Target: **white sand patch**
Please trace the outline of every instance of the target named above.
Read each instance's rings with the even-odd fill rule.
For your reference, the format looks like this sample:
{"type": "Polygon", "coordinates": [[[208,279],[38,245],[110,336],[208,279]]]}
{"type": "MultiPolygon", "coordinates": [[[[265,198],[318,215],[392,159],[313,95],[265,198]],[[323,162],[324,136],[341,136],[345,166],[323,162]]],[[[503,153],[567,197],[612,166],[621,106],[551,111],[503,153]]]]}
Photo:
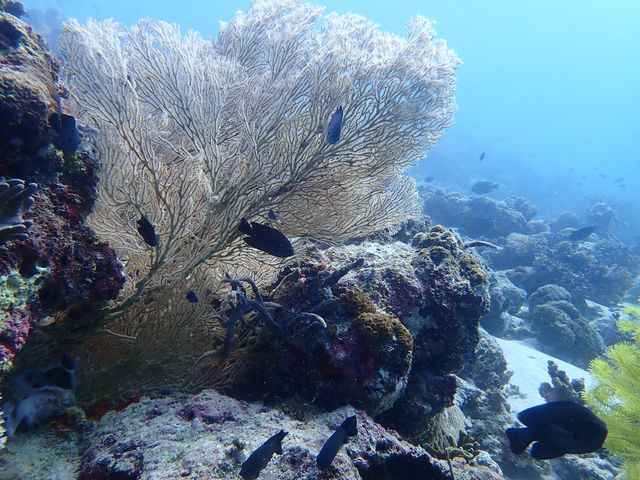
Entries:
{"type": "Polygon", "coordinates": [[[565,371],[571,380],[580,378],[584,378],[587,389],[596,381],[587,371],[534,349],[524,341],[505,340],[493,337],[503,350],[505,358],[508,364],[508,369],[514,372],[510,383],[518,386],[524,397],[511,396],[508,401],[514,413],[545,402],[537,391],[541,383],[551,381],[548,372],[547,362],[551,360],[557,364],[560,370],[565,371]]]}

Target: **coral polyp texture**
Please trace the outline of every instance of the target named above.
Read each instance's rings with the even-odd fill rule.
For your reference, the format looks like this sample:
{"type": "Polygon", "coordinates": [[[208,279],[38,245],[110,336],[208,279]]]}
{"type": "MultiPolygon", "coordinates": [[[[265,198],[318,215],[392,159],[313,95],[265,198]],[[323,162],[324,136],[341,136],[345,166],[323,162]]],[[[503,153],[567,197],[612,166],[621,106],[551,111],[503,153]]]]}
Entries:
{"type": "Polygon", "coordinates": [[[32,196],[37,189],[37,185],[33,183],[25,184],[24,180],[16,179],[11,179],[5,180],[4,177],[0,177],[0,246],[7,241],[27,238],[27,228],[30,226],[31,222],[22,218],[22,215],[28,211],[33,204],[33,200],[32,196]]]}
{"type": "Polygon", "coordinates": [[[58,44],[67,59],[65,67],[71,86],[70,108],[80,121],[100,127],[98,149],[104,162],[96,205],[88,223],[115,248],[126,266],[127,282],[122,302],[134,303],[144,290],[170,284],[199,269],[209,272],[255,270],[259,253],[245,247],[237,228],[241,218],[264,219],[271,208],[277,213],[282,231],[286,236],[341,240],[393,225],[419,211],[414,181],[403,173],[430,149],[448,126],[455,108],[455,71],[460,62],[443,40],[436,39],[432,23],[420,16],[409,20],[407,39],[379,31],[373,22],[354,14],[322,16],[322,8],[306,2],[284,1],[253,1],[249,9],[223,24],[215,41],[207,41],[192,31],[182,34],[177,26],[147,18],[128,28],[112,21],[66,22],[58,44]],[[152,251],[136,232],[136,221],[144,214],[155,228],[159,244],[152,251]],[[323,126],[339,106],[344,113],[339,141],[330,144],[323,126]]]}

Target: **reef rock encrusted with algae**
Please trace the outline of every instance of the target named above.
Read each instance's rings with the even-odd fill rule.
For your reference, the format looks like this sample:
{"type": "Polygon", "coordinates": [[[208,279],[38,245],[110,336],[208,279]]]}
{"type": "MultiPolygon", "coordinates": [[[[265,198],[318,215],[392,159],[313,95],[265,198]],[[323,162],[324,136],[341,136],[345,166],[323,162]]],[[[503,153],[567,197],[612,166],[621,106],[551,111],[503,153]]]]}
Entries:
{"type": "MultiPolygon", "coordinates": [[[[142,398],[122,411],[108,413],[87,433],[81,455],[75,447],[60,451],[54,447],[63,442],[44,436],[26,435],[13,446],[13,455],[4,457],[5,464],[0,479],[21,478],[42,478],[43,474],[59,471],[81,479],[103,480],[117,478],[166,480],[180,478],[195,478],[209,480],[236,478],[243,460],[270,436],[281,430],[288,432],[282,443],[282,454],[273,456],[261,473],[260,478],[288,480],[338,478],[348,480],[364,480],[382,478],[447,480],[451,478],[448,462],[435,459],[421,448],[405,442],[395,432],[384,429],[363,412],[346,407],[328,413],[311,415],[306,418],[294,418],[260,404],[241,402],[206,389],[193,397],[177,395],[142,398]],[[349,439],[326,471],[320,471],[316,464],[316,457],[323,443],[346,417],[356,414],[358,434],[349,439]],[[34,456],[31,452],[38,447],[40,453],[34,456]]],[[[500,480],[504,478],[498,470],[459,458],[452,460],[452,470],[457,480],[500,480]]]]}
{"type": "Polygon", "coordinates": [[[518,234],[509,235],[500,250],[485,253],[491,267],[498,269],[508,269],[508,275],[511,281],[531,294],[540,286],[551,283],[559,285],[568,290],[576,306],[580,307],[587,299],[606,305],[613,305],[622,299],[625,293],[633,285],[633,277],[640,269],[640,258],[634,255],[628,247],[615,240],[605,239],[594,236],[587,241],[572,241],[566,233],[545,232],[529,236],[518,234]]]}
{"type": "Polygon", "coordinates": [[[258,344],[249,368],[244,369],[235,388],[245,394],[282,398],[295,397],[331,408],[349,403],[363,409],[402,430],[419,430],[435,413],[452,404],[457,382],[451,374],[457,372],[472,355],[478,339],[478,321],[488,307],[487,280],[481,266],[472,254],[463,250],[455,234],[436,225],[426,233],[418,233],[413,240],[413,246],[400,242],[385,244],[365,241],[358,244],[319,250],[312,246],[306,251],[309,257],[296,268],[284,269],[269,298],[283,307],[279,311],[292,318],[303,311],[321,315],[327,325],[326,329],[317,324],[297,323],[280,339],[267,338],[258,344]],[[355,265],[335,285],[326,281],[342,265],[355,265]],[[406,417],[406,423],[397,420],[406,417]]]}
{"type": "MultiPolygon", "coordinates": [[[[90,154],[88,146],[76,151],[80,140],[73,118],[65,114],[60,102],[56,63],[47,51],[45,42],[24,23],[12,15],[0,12],[0,103],[0,174],[9,180],[0,183],[0,212],[4,229],[5,217],[9,217],[11,235],[0,245],[0,367],[3,374],[9,371],[18,352],[27,344],[28,337],[40,326],[48,325],[47,330],[54,330],[60,312],[79,302],[97,303],[116,297],[124,281],[121,264],[107,244],[98,240],[82,222],[93,203],[95,193],[97,162],[90,154]]],[[[24,361],[51,361],[41,356],[24,356],[24,361]]],[[[53,342],[46,348],[55,350],[58,346],[53,342]]]]}

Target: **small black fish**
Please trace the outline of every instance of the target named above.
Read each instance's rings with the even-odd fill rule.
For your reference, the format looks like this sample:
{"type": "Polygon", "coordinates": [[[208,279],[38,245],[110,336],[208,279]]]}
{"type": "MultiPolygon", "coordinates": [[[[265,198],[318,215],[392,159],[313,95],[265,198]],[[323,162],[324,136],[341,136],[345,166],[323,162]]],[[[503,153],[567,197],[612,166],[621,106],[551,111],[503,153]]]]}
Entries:
{"type": "Polygon", "coordinates": [[[199,300],[196,294],[196,293],[191,290],[186,293],[186,299],[191,303],[198,303],[199,300]]]}
{"type": "Polygon", "coordinates": [[[479,159],[480,161],[484,160],[486,154],[484,153],[486,152],[482,152],[479,159]]]}
{"type": "Polygon", "coordinates": [[[574,402],[566,401],[557,401],[540,405],[524,410],[518,414],[518,419],[527,426],[523,428],[510,428],[506,430],[512,452],[517,455],[523,452],[531,442],[535,442],[530,451],[532,457],[539,460],[545,460],[559,457],[566,454],[580,454],[593,452],[602,446],[607,434],[606,424],[587,408],[574,402]]]}
{"type": "Polygon", "coordinates": [[[271,437],[255,450],[241,466],[240,475],[246,480],[253,480],[257,479],[262,469],[268,464],[274,453],[282,454],[282,449],[281,442],[288,432],[281,430],[279,432],[271,437]]]}
{"type": "Polygon", "coordinates": [[[348,438],[357,434],[357,419],[355,415],[353,415],[344,420],[342,423],[326,441],[317,456],[317,465],[320,470],[324,470],[329,467],[340,449],[348,440],[348,438]]]}
{"type": "Polygon", "coordinates": [[[268,218],[272,220],[277,220],[277,218],[275,212],[274,213],[273,209],[270,209],[268,213],[268,218]]]}
{"type": "Polygon", "coordinates": [[[294,250],[292,245],[285,235],[277,229],[255,222],[250,223],[243,217],[238,228],[240,232],[249,236],[242,239],[252,247],[260,250],[277,257],[285,258],[294,255],[294,250]]]}
{"type": "Polygon", "coordinates": [[[474,183],[471,189],[474,193],[479,194],[484,194],[489,193],[498,188],[499,188],[499,184],[489,181],[480,181],[475,183],[474,183]]]}
{"type": "Polygon", "coordinates": [[[580,241],[585,240],[595,231],[596,227],[594,226],[586,226],[573,231],[569,235],[569,239],[573,241],[580,241]]]}
{"type": "Polygon", "coordinates": [[[153,247],[157,246],[157,239],[154,227],[149,221],[145,215],[142,215],[140,219],[136,222],[138,226],[137,231],[148,245],[153,247]]]}
{"type": "Polygon", "coordinates": [[[58,134],[54,140],[54,146],[66,153],[74,153],[81,142],[76,125],[76,121],[74,117],[63,113],[60,117],[60,123],[56,131],[58,134]]]}
{"type": "Polygon", "coordinates": [[[427,176],[428,177],[425,177],[424,181],[427,183],[433,182],[432,181],[436,178],[432,176],[427,176]]]}
{"type": "Polygon", "coordinates": [[[72,370],[68,370],[62,367],[52,367],[41,374],[45,384],[40,386],[55,386],[63,389],[72,390],[74,389],[76,384],[75,377],[72,370]]]}
{"type": "Polygon", "coordinates": [[[339,106],[332,116],[328,124],[327,129],[326,137],[329,144],[334,144],[338,142],[340,138],[342,123],[343,115],[343,111],[342,106],[339,106]]]}
{"type": "Polygon", "coordinates": [[[623,177],[619,177],[614,180],[615,183],[623,183],[625,179],[623,177]]]}

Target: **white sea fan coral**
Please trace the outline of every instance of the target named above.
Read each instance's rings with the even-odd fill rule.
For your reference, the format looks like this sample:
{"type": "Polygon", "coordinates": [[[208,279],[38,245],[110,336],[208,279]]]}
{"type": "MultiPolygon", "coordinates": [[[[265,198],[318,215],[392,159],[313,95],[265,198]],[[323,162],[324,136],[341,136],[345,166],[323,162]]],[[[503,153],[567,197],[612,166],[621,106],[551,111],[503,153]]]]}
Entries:
{"type": "Polygon", "coordinates": [[[455,107],[455,70],[460,62],[443,40],[437,40],[431,22],[419,16],[409,21],[407,39],[381,31],[370,21],[355,14],[322,16],[321,7],[296,0],[256,1],[222,26],[215,41],[204,40],[193,30],[182,35],[177,26],[147,18],[128,28],[112,21],[67,22],[59,40],[72,92],[70,107],[81,123],[93,125],[99,129],[98,148],[103,167],[96,205],[88,221],[101,238],[108,240],[125,263],[128,282],[124,297],[134,299],[144,290],[183,279],[196,270],[234,267],[251,268],[258,254],[243,244],[237,228],[240,218],[265,219],[270,208],[277,213],[282,231],[289,237],[308,237],[337,241],[394,225],[419,212],[415,184],[404,172],[428,151],[450,123],[455,107]],[[340,141],[328,144],[323,128],[337,106],[343,106],[344,116],[340,141]],[[147,248],[136,231],[136,220],[144,213],[155,227],[159,243],[155,249],[147,248]]]}

